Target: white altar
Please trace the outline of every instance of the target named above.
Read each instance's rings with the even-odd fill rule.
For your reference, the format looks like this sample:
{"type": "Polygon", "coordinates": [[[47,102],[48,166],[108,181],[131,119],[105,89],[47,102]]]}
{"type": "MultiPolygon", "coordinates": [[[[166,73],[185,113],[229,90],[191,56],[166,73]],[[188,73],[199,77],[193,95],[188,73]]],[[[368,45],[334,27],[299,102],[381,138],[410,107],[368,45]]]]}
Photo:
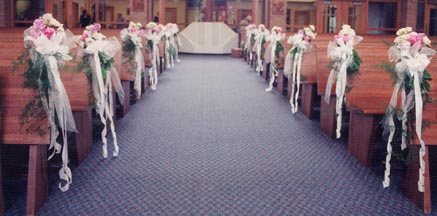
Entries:
{"type": "Polygon", "coordinates": [[[232,49],[233,48],[238,47],[238,34],[233,31],[225,24],[221,22],[193,22],[180,33],[180,37],[182,42],[182,47],[180,52],[185,53],[208,54],[230,54],[232,49]]]}

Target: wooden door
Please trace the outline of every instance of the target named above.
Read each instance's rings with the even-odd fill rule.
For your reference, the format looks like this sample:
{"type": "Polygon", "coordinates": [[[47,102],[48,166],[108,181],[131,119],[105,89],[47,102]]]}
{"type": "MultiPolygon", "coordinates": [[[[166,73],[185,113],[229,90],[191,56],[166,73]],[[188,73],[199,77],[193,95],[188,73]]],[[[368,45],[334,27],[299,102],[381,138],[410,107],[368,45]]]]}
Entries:
{"type": "Polygon", "coordinates": [[[166,17],[165,15],[166,22],[164,23],[175,23],[176,25],[177,21],[177,8],[166,8],[165,11],[166,17]]]}
{"type": "Polygon", "coordinates": [[[335,0],[327,3],[323,1],[318,1],[317,6],[317,24],[316,31],[324,33],[336,33],[340,31],[343,24],[348,24],[359,34],[365,33],[366,13],[366,8],[364,3],[358,2],[335,0]]]}
{"type": "Polygon", "coordinates": [[[429,36],[437,36],[437,5],[435,5],[427,4],[425,7],[424,26],[424,33],[429,36]]]}

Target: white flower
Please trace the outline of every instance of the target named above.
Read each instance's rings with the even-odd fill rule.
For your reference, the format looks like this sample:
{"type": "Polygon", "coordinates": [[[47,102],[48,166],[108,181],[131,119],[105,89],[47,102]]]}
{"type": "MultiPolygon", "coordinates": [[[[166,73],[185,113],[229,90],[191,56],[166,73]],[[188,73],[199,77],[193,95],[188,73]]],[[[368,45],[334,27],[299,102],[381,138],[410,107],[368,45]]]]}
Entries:
{"type": "Polygon", "coordinates": [[[309,25],[309,28],[313,31],[311,32],[315,32],[315,26],[313,25],[309,25]]]}
{"type": "Polygon", "coordinates": [[[394,43],[398,44],[402,43],[406,41],[410,38],[410,35],[408,34],[405,34],[401,35],[395,38],[394,43]]]}
{"type": "Polygon", "coordinates": [[[355,31],[352,29],[350,25],[345,24],[345,25],[342,26],[342,30],[339,33],[339,35],[356,35],[355,31]]]}
{"type": "Polygon", "coordinates": [[[48,23],[50,22],[50,20],[54,19],[51,13],[48,13],[44,14],[41,18],[48,23]]]}
{"type": "Polygon", "coordinates": [[[50,19],[48,23],[49,26],[61,27],[62,25],[60,22],[55,19],[50,19]]]}
{"type": "Polygon", "coordinates": [[[431,44],[431,43],[430,39],[426,36],[424,36],[423,39],[424,44],[428,46],[432,45],[431,44]]]}
{"type": "Polygon", "coordinates": [[[396,33],[396,35],[400,36],[401,35],[407,34],[412,32],[412,28],[410,27],[407,27],[399,29],[396,33]]]}

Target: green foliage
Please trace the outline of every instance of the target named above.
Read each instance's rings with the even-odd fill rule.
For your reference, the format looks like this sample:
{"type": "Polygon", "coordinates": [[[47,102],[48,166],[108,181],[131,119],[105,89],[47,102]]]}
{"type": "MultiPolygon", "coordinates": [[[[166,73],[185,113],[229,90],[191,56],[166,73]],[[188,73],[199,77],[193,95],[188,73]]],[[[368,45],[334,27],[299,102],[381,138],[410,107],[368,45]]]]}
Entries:
{"type": "Polygon", "coordinates": [[[154,43],[152,40],[147,40],[147,43],[151,51],[152,49],[153,51],[153,47],[154,43]]]}
{"type": "Polygon", "coordinates": [[[279,53],[285,50],[284,49],[284,48],[281,42],[277,41],[276,42],[276,47],[275,54],[278,58],[279,57],[279,53]]]}
{"type": "Polygon", "coordinates": [[[290,55],[293,56],[298,52],[298,48],[297,47],[293,47],[289,52],[290,55]]]}
{"type": "Polygon", "coordinates": [[[353,50],[353,59],[352,63],[348,66],[347,70],[347,74],[349,79],[353,79],[355,76],[359,74],[359,72],[360,66],[363,62],[359,55],[358,54],[354,48],[353,50]]]}
{"type": "Polygon", "coordinates": [[[35,63],[30,59],[30,55],[29,50],[26,49],[17,59],[16,61],[12,62],[13,67],[12,68],[13,73],[22,67],[26,67],[26,68],[23,74],[24,78],[23,84],[23,88],[30,89],[35,91],[39,91],[39,94],[35,95],[25,106],[19,118],[19,123],[22,128],[25,128],[26,133],[35,132],[42,136],[44,135],[48,128],[41,126],[40,123],[47,117],[43,107],[42,97],[48,98],[48,91],[51,87],[48,79],[48,73],[44,58],[45,57],[35,51],[36,56],[35,63]]]}
{"type": "MultiPolygon", "coordinates": [[[[390,107],[386,109],[386,114],[382,122],[384,123],[389,116],[393,116],[393,119],[395,123],[395,131],[392,142],[393,148],[393,156],[397,158],[403,162],[408,162],[411,156],[410,152],[408,150],[401,150],[400,146],[402,142],[402,138],[405,137],[407,141],[407,145],[410,145],[409,141],[413,138],[413,122],[415,122],[415,111],[414,106],[407,114],[407,128],[405,131],[402,127],[402,118],[403,112],[400,108],[394,107],[390,107]]],[[[408,71],[402,71],[399,75],[395,69],[395,65],[387,62],[382,62],[381,67],[389,74],[393,81],[394,86],[397,82],[401,82],[401,85],[407,94],[414,90],[414,78],[411,77],[408,71]]],[[[420,83],[421,96],[423,99],[423,104],[424,106],[429,103],[432,103],[432,99],[429,94],[430,88],[430,83],[428,82],[432,80],[431,74],[426,70],[424,70],[422,80],[420,83]]],[[[425,128],[430,122],[423,121],[423,127],[425,128]]],[[[390,127],[387,125],[383,125],[383,127],[390,127]]],[[[414,101],[414,94],[413,96],[413,103],[414,101]]]]}
{"type": "Polygon", "coordinates": [[[135,51],[136,47],[134,43],[130,40],[125,40],[127,41],[123,41],[122,48],[123,53],[122,56],[124,60],[123,62],[123,66],[126,67],[127,67],[127,71],[130,73],[134,73],[135,72],[135,68],[134,66],[136,65],[134,60],[135,58],[135,51]]]}

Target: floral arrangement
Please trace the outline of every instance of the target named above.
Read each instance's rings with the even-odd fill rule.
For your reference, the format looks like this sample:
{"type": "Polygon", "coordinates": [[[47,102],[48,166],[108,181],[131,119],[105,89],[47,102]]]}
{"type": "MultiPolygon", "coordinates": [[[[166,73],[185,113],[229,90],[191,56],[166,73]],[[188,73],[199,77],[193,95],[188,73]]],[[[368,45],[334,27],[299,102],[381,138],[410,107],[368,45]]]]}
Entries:
{"type": "Polygon", "coordinates": [[[274,26],[271,31],[271,33],[268,40],[270,44],[266,51],[265,56],[266,62],[270,62],[270,77],[269,86],[270,87],[266,88],[266,92],[268,92],[272,91],[274,82],[276,77],[278,76],[278,70],[277,68],[279,64],[279,57],[280,59],[279,53],[284,50],[282,43],[283,38],[284,40],[285,34],[280,27],[274,26]]]}
{"type": "Polygon", "coordinates": [[[270,34],[269,30],[262,24],[261,23],[258,27],[258,31],[256,33],[255,38],[255,42],[254,49],[257,55],[257,59],[256,70],[257,71],[259,75],[262,70],[263,72],[263,68],[262,55],[264,54],[265,50],[264,46],[266,41],[270,34]]]}
{"type": "Polygon", "coordinates": [[[174,58],[176,62],[180,62],[179,56],[178,55],[179,51],[182,46],[182,44],[181,40],[179,36],[179,29],[177,24],[170,23],[172,24],[169,26],[170,30],[168,31],[170,31],[172,35],[170,38],[170,43],[175,50],[174,51],[174,58]]]}
{"type": "Polygon", "coordinates": [[[150,88],[155,91],[158,83],[158,69],[160,62],[159,58],[160,60],[159,54],[158,45],[161,41],[162,36],[164,28],[162,25],[159,25],[153,22],[149,22],[146,26],[146,37],[148,45],[149,52],[151,56],[151,60],[152,66],[149,70],[149,81],[151,85],[150,88]]]}
{"type": "Polygon", "coordinates": [[[336,103],[337,125],[336,132],[337,138],[341,138],[341,125],[342,109],[346,86],[347,78],[352,79],[359,72],[359,68],[362,61],[358,54],[353,47],[364,38],[356,35],[355,31],[348,25],[343,25],[341,30],[328,45],[327,55],[331,60],[331,69],[326,87],[325,96],[325,102],[329,104],[331,89],[335,80],[336,84],[336,103]]]}
{"type": "Polygon", "coordinates": [[[142,27],[141,23],[130,22],[128,28],[121,30],[120,35],[121,33],[122,44],[123,58],[127,59],[124,65],[128,66],[131,73],[135,74],[134,87],[136,91],[136,96],[138,100],[141,95],[141,78],[143,74],[145,68],[144,57],[141,51],[142,45],[142,40],[145,36],[145,33],[142,27]]]}
{"type": "Polygon", "coordinates": [[[291,109],[292,113],[296,113],[298,108],[298,99],[301,77],[300,73],[302,60],[304,53],[309,50],[310,46],[310,42],[316,38],[315,28],[312,24],[311,26],[305,27],[292,36],[288,37],[287,43],[292,45],[292,47],[288,53],[285,60],[284,69],[284,75],[290,79],[292,79],[291,94],[290,101],[291,109]]]}
{"type": "Polygon", "coordinates": [[[177,46],[176,41],[174,37],[175,34],[175,30],[177,27],[177,25],[172,23],[167,23],[165,27],[165,56],[166,66],[167,68],[171,68],[174,67],[174,63],[176,55],[177,46]]]}
{"type": "Polygon", "coordinates": [[[255,40],[255,36],[257,33],[257,26],[254,24],[250,24],[245,27],[246,31],[246,40],[245,47],[244,47],[246,51],[249,56],[249,58],[251,61],[253,57],[252,50],[252,49],[254,45],[255,40]]]}
{"type": "Polygon", "coordinates": [[[70,61],[72,58],[69,54],[69,41],[67,33],[64,29],[62,24],[54,18],[48,13],[34,20],[33,25],[24,32],[24,41],[26,49],[24,53],[13,63],[14,67],[13,71],[23,65],[27,66],[24,75],[23,87],[36,91],[39,93],[27,103],[20,117],[20,124],[22,127],[27,126],[26,131],[36,130],[42,136],[48,128],[40,125],[41,120],[47,118],[50,125],[50,144],[49,151],[54,150],[49,157],[49,161],[56,154],[61,153],[62,162],[62,166],[59,172],[59,177],[64,183],[59,183],[59,188],[63,191],[67,191],[72,181],[72,176],[70,168],[68,166],[68,144],[67,135],[68,131],[73,132],[77,132],[70,105],[68,96],[60,76],[59,67],[62,67],[66,61],[70,61]],[[62,134],[62,145],[56,141],[60,134],[62,134]]]}
{"type": "Polygon", "coordinates": [[[397,36],[394,41],[395,45],[389,48],[389,61],[395,63],[394,68],[388,70],[394,80],[395,85],[392,97],[388,107],[383,121],[384,125],[384,134],[388,134],[386,163],[386,167],[383,185],[387,188],[390,184],[390,163],[392,152],[392,143],[393,139],[397,139],[401,141],[401,150],[406,149],[409,144],[409,140],[413,137],[412,132],[414,129],[421,146],[419,153],[420,164],[418,188],[422,193],[424,190],[424,176],[425,164],[423,158],[425,154],[425,143],[422,139],[421,135],[422,127],[422,114],[424,105],[431,102],[429,95],[431,75],[425,68],[430,64],[430,59],[435,55],[436,51],[430,48],[431,42],[425,34],[414,32],[411,27],[402,28],[397,31],[397,36]],[[400,92],[402,96],[402,100],[399,108],[397,108],[397,99],[400,92]],[[401,128],[396,128],[395,120],[400,121],[401,128]]]}
{"type": "Polygon", "coordinates": [[[109,122],[109,126],[112,133],[114,148],[113,156],[118,156],[119,150],[117,142],[117,137],[115,131],[115,127],[113,118],[112,95],[113,88],[115,89],[120,101],[123,101],[124,94],[118,74],[118,73],[114,66],[114,56],[121,48],[120,44],[115,37],[108,38],[100,32],[101,24],[96,23],[86,27],[82,34],[78,39],[79,45],[83,48],[81,53],[83,57],[79,69],[85,69],[88,77],[90,78],[97,112],[103,125],[102,135],[103,149],[103,157],[108,158],[107,141],[106,135],[107,133],[107,122],[109,122]]]}

